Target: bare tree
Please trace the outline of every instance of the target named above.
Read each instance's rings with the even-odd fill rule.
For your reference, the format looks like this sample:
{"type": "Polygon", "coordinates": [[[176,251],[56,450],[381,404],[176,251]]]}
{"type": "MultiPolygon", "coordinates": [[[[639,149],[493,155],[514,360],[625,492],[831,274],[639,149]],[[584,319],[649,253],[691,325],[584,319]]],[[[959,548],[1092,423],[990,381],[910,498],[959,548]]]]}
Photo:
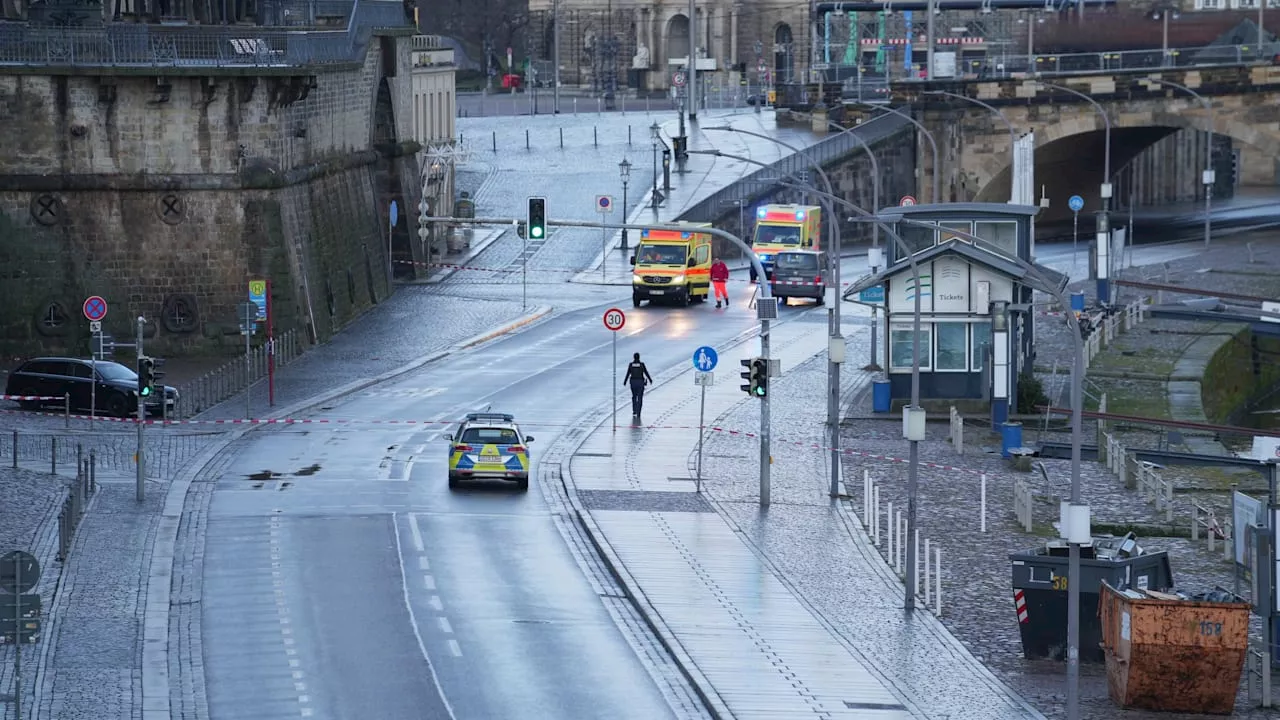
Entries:
{"type": "Polygon", "coordinates": [[[515,48],[517,57],[523,55],[525,29],[529,23],[528,0],[436,0],[421,17],[423,31],[453,37],[461,42],[483,62],[483,47],[487,44],[497,56],[505,58],[505,47],[515,48]]]}

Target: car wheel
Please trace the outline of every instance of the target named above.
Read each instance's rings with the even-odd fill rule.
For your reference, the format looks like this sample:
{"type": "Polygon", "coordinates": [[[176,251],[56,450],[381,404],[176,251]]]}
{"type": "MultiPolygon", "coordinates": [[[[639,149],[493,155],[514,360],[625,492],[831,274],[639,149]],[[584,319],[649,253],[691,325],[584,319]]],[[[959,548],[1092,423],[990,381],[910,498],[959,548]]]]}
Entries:
{"type": "Polygon", "coordinates": [[[527,477],[518,479],[517,484],[517,488],[519,492],[527,492],[529,487],[529,481],[527,477]]]}
{"type": "Polygon", "coordinates": [[[126,418],[130,416],[130,410],[128,400],[122,395],[118,394],[114,394],[109,397],[105,407],[107,414],[115,417],[126,418]]]}
{"type": "Polygon", "coordinates": [[[641,297],[637,294],[633,294],[633,307],[639,308],[641,305],[641,297]]]}
{"type": "Polygon", "coordinates": [[[687,307],[691,305],[693,301],[692,290],[687,288],[686,288],[683,293],[680,299],[680,306],[687,307]]]}
{"type": "Polygon", "coordinates": [[[825,304],[825,287],[819,287],[820,293],[816,300],[816,304],[821,306],[825,304]]]}
{"type": "Polygon", "coordinates": [[[451,474],[448,478],[448,486],[451,490],[457,488],[459,484],[459,481],[457,477],[451,474]]]}

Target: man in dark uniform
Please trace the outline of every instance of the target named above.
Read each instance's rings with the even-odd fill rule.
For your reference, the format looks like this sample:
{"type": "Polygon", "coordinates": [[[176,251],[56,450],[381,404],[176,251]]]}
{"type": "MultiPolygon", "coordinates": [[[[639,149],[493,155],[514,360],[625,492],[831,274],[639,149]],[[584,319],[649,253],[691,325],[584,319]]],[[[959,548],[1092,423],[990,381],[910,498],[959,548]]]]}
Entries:
{"type": "Polygon", "coordinates": [[[641,413],[645,385],[653,382],[645,364],[641,362],[639,353],[634,353],[633,360],[628,366],[624,380],[624,384],[629,384],[631,388],[633,416],[639,418],[641,413]]]}

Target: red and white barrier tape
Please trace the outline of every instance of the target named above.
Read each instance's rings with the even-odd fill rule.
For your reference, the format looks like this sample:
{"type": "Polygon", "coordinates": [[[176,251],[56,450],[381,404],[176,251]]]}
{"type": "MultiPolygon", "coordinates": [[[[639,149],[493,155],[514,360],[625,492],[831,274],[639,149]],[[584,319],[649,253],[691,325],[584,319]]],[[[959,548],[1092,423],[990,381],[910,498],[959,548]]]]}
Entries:
{"type": "MultiPolygon", "coordinates": [[[[445,263],[428,263],[416,261],[398,260],[395,263],[420,267],[441,268],[482,272],[515,274],[522,271],[518,268],[514,269],[510,267],[487,267],[445,263]]],[[[539,267],[530,270],[536,273],[558,273],[576,275],[591,271],[589,269],[567,269],[539,267]]],[[[771,281],[775,285],[821,285],[825,283],[805,281],[771,281]]],[[[842,282],[841,287],[853,285],[853,282],[842,282]]]]}
{"type": "Polygon", "coordinates": [[[41,401],[64,400],[65,396],[39,396],[17,395],[0,395],[0,400],[23,401],[41,401]]]}
{"type": "MultiPolygon", "coordinates": [[[[403,426],[416,427],[449,426],[460,424],[461,420],[394,420],[323,418],[251,418],[245,419],[180,420],[146,419],[143,424],[155,426],[263,425],[280,426],[308,425],[339,426],[347,428],[369,425],[374,426],[403,426]]],[[[841,454],[894,463],[907,463],[908,459],[882,454],[865,452],[847,448],[838,448],[841,454]]],[[[704,430],[742,438],[754,439],[759,437],[758,433],[717,426],[704,426],[704,430]]],[[[920,461],[923,467],[978,476],[984,473],[973,469],[924,461],[920,461]]],[[[798,441],[774,438],[774,443],[827,452],[833,448],[810,441],[798,441]]],[[[623,425],[627,428],[649,430],[699,430],[698,426],[684,425],[623,425]]],[[[569,423],[524,422],[524,427],[571,427],[569,423]]],[[[99,421],[123,423],[139,423],[136,418],[99,417],[93,418],[99,421]]],[[[67,418],[64,414],[24,412],[24,416],[37,415],[59,418],[67,418]]],[[[88,415],[71,415],[70,419],[89,420],[88,415]]]]}

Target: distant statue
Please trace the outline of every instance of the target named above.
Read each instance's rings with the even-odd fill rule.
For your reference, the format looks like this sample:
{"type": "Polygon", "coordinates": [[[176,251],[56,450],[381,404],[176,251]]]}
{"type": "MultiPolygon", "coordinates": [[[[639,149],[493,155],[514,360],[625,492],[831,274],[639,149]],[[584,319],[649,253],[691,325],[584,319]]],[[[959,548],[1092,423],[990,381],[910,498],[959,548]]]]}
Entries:
{"type": "Polygon", "coordinates": [[[632,69],[649,69],[650,65],[650,52],[645,44],[638,44],[636,53],[633,57],[632,64],[632,69]]]}

